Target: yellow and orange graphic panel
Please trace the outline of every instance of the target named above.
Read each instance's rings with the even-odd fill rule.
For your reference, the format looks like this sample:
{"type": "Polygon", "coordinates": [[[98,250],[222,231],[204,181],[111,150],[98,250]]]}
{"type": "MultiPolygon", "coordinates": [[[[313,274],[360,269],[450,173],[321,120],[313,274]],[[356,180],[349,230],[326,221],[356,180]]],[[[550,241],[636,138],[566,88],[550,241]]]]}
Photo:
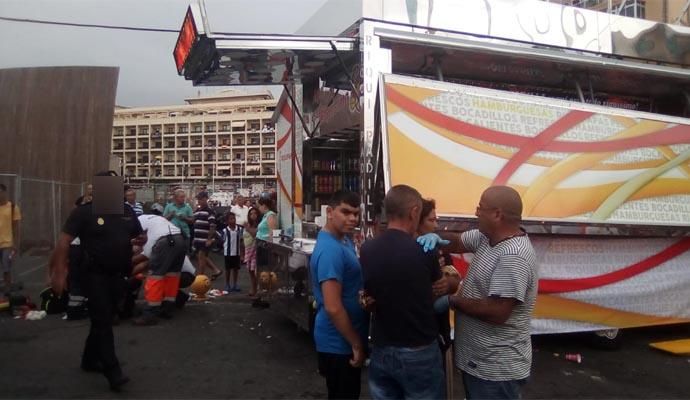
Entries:
{"type": "Polygon", "coordinates": [[[384,79],[385,124],[390,185],[403,183],[413,186],[426,196],[435,197],[440,215],[472,216],[482,191],[491,185],[506,184],[516,188],[524,198],[524,218],[539,220],[563,220],[577,222],[599,222],[650,225],[690,225],[690,120],[607,108],[420,79],[386,75],[384,79]]]}

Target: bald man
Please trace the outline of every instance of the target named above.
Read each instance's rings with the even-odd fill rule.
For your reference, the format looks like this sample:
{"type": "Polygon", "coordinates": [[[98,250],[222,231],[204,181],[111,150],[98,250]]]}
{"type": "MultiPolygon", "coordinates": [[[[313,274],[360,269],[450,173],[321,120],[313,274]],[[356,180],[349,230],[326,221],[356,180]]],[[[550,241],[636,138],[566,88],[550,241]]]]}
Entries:
{"type": "Polygon", "coordinates": [[[537,292],[538,275],[535,252],[527,235],[521,228],[522,201],[519,194],[512,188],[505,186],[493,186],[484,191],[476,209],[478,229],[467,231],[446,241],[432,233],[419,238],[419,242],[428,250],[440,245],[448,245],[443,249],[455,253],[475,253],[459,294],[448,298],[449,305],[456,311],[455,334],[455,365],[461,370],[467,399],[517,399],[530,373],[532,353],[530,337],[530,323],[537,292]]]}

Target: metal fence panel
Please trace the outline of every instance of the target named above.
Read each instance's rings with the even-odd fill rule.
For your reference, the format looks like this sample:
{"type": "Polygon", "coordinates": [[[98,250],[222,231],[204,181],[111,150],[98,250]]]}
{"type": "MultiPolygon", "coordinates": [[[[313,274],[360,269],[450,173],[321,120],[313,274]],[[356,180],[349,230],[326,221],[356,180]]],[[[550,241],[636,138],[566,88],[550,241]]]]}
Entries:
{"type": "Polygon", "coordinates": [[[69,183],[50,180],[33,179],[13,174],[0,174],[0,182],[7,186],[10,199],[19,207],[22,218],[20,225],[20,243],[16,244],[22,253],[34,248],[50,248],[54,247],[62,227],[68,215],[74,207],[75,200],[82,194],[84,183],[69,183]]]}

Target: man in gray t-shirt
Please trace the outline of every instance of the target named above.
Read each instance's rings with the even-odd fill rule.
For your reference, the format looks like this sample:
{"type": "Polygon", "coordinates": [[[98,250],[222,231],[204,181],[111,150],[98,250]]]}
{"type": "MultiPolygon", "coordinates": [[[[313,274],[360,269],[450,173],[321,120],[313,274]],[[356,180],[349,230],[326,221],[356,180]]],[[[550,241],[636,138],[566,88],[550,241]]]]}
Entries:
{"type": "MultiPolygon", "coordinates": [[[[459,294],[448,298],[450,306],[456,310],[455,334],[455,364],[461,370],[467,399],[509,399],[519,398],[521,388],[530,374],[532,354],[530,335],[530,321],[537,294],[538,274],[534,250],[526,233],[520,228],[522,204],[519,194],[512,188],[505,186],[492,186],[483,193],[476,211],[478,229],[465,232],[459,237],[451,238],[450,252],[473,252],[474,256],[459,294]]],[[[448,244],[433,233],[418,240],[427,248],[432,248],[439,244],[448,244]]]]}

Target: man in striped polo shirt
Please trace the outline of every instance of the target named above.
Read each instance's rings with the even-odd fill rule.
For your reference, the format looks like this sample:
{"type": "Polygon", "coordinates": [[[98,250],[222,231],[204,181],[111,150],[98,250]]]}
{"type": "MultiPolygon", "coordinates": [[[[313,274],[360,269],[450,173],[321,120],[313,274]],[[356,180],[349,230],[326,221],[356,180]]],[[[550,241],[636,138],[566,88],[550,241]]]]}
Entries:
{"type": "MultiPolygon", "coordinates": [[[[506,186],[495,186],[487,189],[482,195],[476,211],[478,229],[468,231],[451,239],[450,252],[456,253],[473,252],[474,256],[459,295],[449,297],[449,304],[456,310],[455,335],[455,364],[461,370],[467,399],[520,399],[520,391],[530,374],[532,354],[530,335],[530,321],[537,293],[538,275],[535,252],[527,235],[520,227],[522,208],[521,198],[515,190],[506,186]]],[[[434,234],[429,234],[419,240],[426,250],[449,243],[434,234]]]]}
{"type": "Polygon", "coordinates": [[[143,215],[143,207],[141,203],[136,200],[136,194],[135,190],[129,187],[125,187],[125,204],[129,205],[132,209],[137,217],[143,215]]]}
{"type": "Polygon", "coordinates": [[[223,273],[209,257],[210,249],[216,238],[216,221],[215,214],[208,205],[208,192],[201,192],[197,195],[198,207],[194,214],[194,237],[193,244],[194,248],[197,252],[198,258],[198,269],[197,274],[204,274],[207,266],[211,268],[213,272],[210,277],[212,281],[216,279],[223,273]]]}

